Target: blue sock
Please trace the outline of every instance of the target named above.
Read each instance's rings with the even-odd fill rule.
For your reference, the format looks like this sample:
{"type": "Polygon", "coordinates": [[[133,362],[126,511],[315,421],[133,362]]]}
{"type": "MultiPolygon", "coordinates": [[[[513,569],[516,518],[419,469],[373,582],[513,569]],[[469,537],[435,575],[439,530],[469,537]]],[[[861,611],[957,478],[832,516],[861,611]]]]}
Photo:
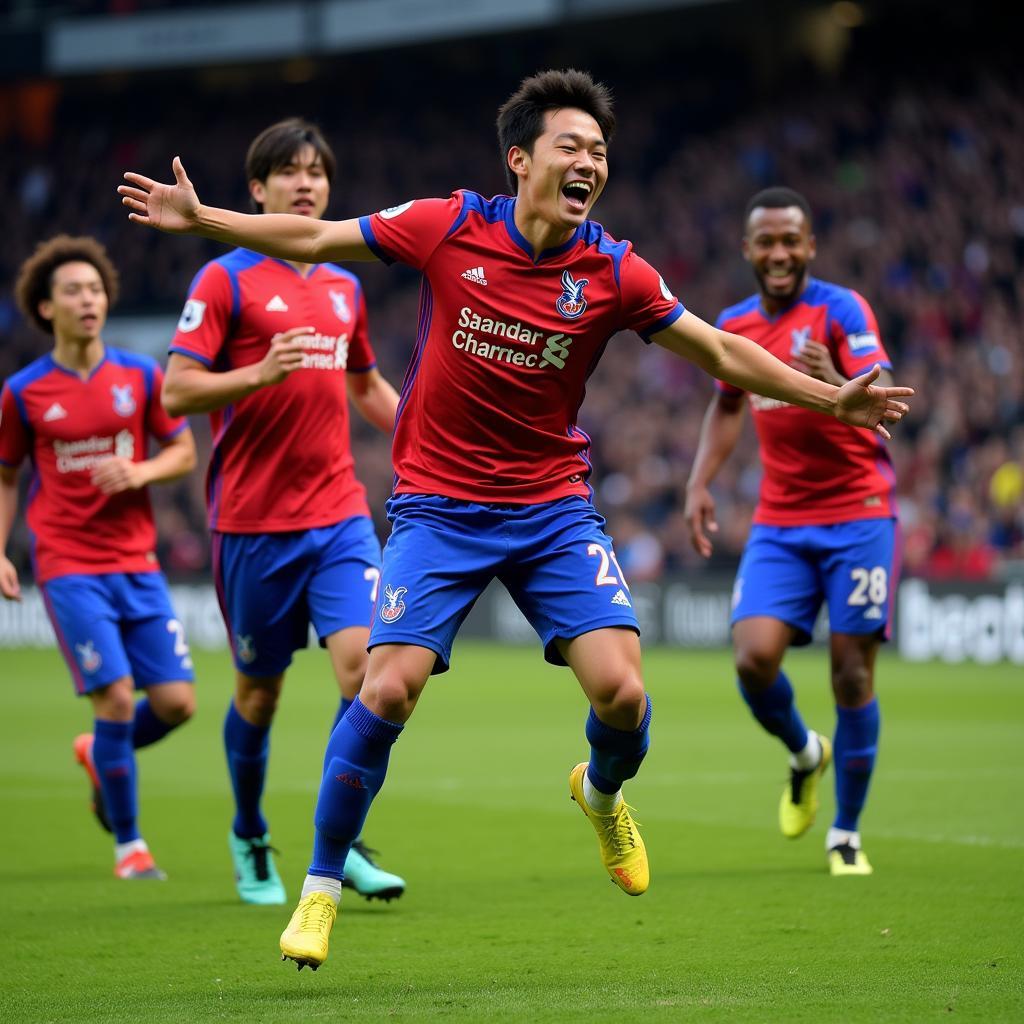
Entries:
{"type": "Polygon", "coordinates": [[[324,773],[318,797],[314,820],[316,829],[310,874],[342,879],[345,860],[352,842],[359,836],[373,799],[383,784],[391,748],[403,729],[403,725],[387,721],[367,709],[357,696],[332,734],[327,747],[324,773]]]}
{"type": "Polygon", "coordinates": [[[605,794],[615,794],[621,787],[622,782],[635,776],[649,747],[649,728],[652,711],[651,701],[648,695],[645,715],[639,727],[631,731],[615,729],[602,722],[591,707],[586,724],[586,737],[591,746],[591,751],[587,775],[595,789],[605,794]]]}
{"type": "Polygon", "coordinates": [[[858,821],[865,802],[875,761],[880,730],[880,714],[877,698],[857,710],[837,707],[837,725],[834,737],[834,766],[837,811],[833,827],[846,831],[854,832],[858,830],[858,821]]]}
{"type": "Polygon", "coordinates": [[[116,722],[96,718],[94,724],[94,741],[92,755],[108,817],[118,843],[127,843],[140,837],[137,825],[137,786],[135,760],[132,742],[133,722],[116,722]]]}
{"type": "Polygon", "coordinates": [[[269,726],[255,726],[241,716],[232,700],[225,718],[223,732],[225,751],[236,804],[236,813],[233,824],[234,833],[240,838],[257,838],[264,835],[268,827],[260,808],[269,752],[269,726]]]}
{"type": "Polygon", "coordinates": [[[342,696],[334,721],[332,728],[332,733],[345,714],[352,701],[342,696]]]}
{"type": "Polygon", "coordinates": [[[161,739],[176,727],[165,722],[156,715],[146,697],[136,703],[132,735],[133,748],[137,749],[145,747],[161,739]]]}
{"type": "Polygon", "coordinates": [[[766,731],[780,738],[791,753],[797,753],[805,747],[808,741],[808,731],[795,705],[793,690],[787,676],[780,670],[773,684],[765,690],[749,691],[739,682],[740,692],[754,716],[766,731]]]}

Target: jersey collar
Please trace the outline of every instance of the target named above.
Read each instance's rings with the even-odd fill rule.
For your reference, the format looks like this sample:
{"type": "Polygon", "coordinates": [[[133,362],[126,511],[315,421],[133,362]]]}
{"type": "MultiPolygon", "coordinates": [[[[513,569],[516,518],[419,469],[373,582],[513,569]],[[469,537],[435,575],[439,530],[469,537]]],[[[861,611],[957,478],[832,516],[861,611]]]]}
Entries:
{"type": "Polygon", "coordinates": [[[528,257],[535,265],[547,259],[563,254],[575,245],[583,235],[583,225],[578,226],[569,239],[561,245],[544,250],[534,258],[533,248],[519,230],[515,223],[514,216],[516,203],[514,199],[506,204],[504,214],[504,221],[507,232],[512,240],[528,257]]]}

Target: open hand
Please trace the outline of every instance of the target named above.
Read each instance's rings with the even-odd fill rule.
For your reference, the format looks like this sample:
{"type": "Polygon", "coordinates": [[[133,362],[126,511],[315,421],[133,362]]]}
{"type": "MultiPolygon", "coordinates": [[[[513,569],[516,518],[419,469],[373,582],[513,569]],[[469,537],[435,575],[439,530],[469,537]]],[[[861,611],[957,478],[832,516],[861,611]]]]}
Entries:
{"type": "Polygon", "coordinates": [[[198,222],[201,205],[179,157],[175,156],[172,163],[175,180],[175,185],[166,185],[134,172],[125,172],[124,179],[131,184],[119,186],[117,191],[121,194],[123,205],[129,208],[129,220],[172,233],[186,233],[193,229],[198,222]]]}
{"type": "Polygon", "coordinates": [[[17,571],[12,562],[5,556],[0,553],[0,593],[6,600],[22,601],[22,596],[17,571]]]}
{"type": "Polygon", "coordinates": [[[880,364],[875,364],[871,370],[849,381],[840,388],[836,398],[835,414],[838,419],[851,425],[869,428],[888,440],[892,438],[884,423],[889,422],[899,422],[909,411],[909,405],[897,399],[914,395],[914,388],[898,386],[883,387],[873,384],[881,372],[880,364]]]}
{"type": "Polygon", "coordinates": [[[710,558],[713,549],[712,542],[707,533],[718,533],[718,525],[715,518],[715,500],[706,486],[694,486],[687,489],[684,511],[684,518],[689,529],[692,546],[703,558],[710,558]]]}
{"type": "Polygon", "coordinates": [[[103,494],[112,495],[131,490],[136,490],[144,486],[147,482],[142,464],[122,457],[112,456],[96,465],[91,472],[91,481],[103,494]]]}

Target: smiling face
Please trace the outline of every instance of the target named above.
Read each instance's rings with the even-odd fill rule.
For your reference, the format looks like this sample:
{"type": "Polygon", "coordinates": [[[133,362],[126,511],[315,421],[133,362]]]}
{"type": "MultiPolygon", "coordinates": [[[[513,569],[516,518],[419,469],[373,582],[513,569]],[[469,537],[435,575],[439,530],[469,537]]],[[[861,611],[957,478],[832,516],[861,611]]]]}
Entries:
{"type": "Polygon", "coordinates": [[[39,314],[52,323],[55,339],[84,345],[99,338],[107,314],[108,298],[102,279],[96,267],[86,261],[72,261],[60,265],[54,270],[51,280],[50,298],[39,303],[39,314]]]}
{"type": "Polygon", "coordinates": [[[791,303],[804,289],[808,274],[808,265],[816,254],[816,242],[804,213],[797,205],[779,208],[755,207],[748,218],[743,244],[743,256],[750,262],[767,308],[771,311],[780,309],[791,303]]]}
{"type": "Polygon", "coordinates": [[[577,108],[562,108],[546,112],[544,130],[535,141],[531,153],[519,146],[510,147],[507,161],[518,181],[517,203],[525,215],[541,219],[553,228],[570,233],[584,222],[606,183],[608,174],[607,145],[596,120],[590,115],[577,108]]]}
{"type": "Polygon", "coordinates": [[[323,215],[329,199],[330,183],[322,158],[312,145],[306,144],[301,146],[287,163],[271,171],[264,182],[254,178],[249,184],[250,192],[255,202],[261,205],[265,213],[287,213],[319,218],[323,215]]]}

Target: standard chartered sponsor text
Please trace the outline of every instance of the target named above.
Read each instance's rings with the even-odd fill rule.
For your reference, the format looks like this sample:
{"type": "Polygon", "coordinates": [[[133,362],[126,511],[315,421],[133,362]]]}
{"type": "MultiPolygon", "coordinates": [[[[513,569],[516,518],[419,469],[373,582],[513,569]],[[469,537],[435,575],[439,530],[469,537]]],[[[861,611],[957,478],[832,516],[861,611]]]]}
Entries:
{"type": "Polygon", "coordinates": [[[544,332],[538,331],[518,321],[508,321],[480,316],[469,307],[462,307],[459,317],[459,328],[453,332],[451,341],[455,348],[483,359],[528,368],[551,366],[562,369],[564,365],[564,358],[572,339],[560,334],[546,338],[544,332]],[[532,348],[543,341],[547,347],[540,353],[489,340],[477,334],[506,339],[532,348]]]}

